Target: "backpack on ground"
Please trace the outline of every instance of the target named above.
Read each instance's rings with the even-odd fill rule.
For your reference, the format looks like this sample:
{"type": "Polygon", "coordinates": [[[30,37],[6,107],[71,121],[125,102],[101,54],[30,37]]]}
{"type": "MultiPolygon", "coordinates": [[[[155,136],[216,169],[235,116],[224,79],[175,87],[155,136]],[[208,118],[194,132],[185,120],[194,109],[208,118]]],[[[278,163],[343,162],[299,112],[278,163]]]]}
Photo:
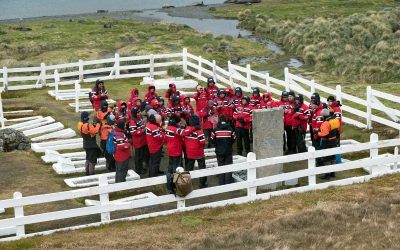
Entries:
{"type": "Polygon", "coordinates": [[[112,155],[113,154],[115,153],[116,149],[115,145],[114,144],[114,130],[111,130],[107,138],[106,145],[106,149],[107,153],[112,155]]]}
{"type": "Polygon", "coordinates": [[[174,173],[173,176],[173,182],[175,186],[175,194],[180,197],[184,197],[194,190],[193,189],[190,173],[188,172],[183,172],[179,173],[174,173]]]}

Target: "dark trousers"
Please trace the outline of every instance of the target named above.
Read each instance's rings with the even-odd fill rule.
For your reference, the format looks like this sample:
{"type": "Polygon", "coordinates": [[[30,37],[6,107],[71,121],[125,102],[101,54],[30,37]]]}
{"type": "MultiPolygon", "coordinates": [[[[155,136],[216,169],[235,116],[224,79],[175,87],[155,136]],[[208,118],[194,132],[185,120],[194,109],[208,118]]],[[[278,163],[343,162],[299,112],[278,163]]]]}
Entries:
{"type": "Polygon", "coordinates": [[[236,128],[237,144],[237,152],[240,156],[242,154],[243,150],[243,143],[244,141],[244,146],[246,153],[250,152],[250,144],[249,129],[247,129],[239,127],[240,128],[236,128]]]}
{"type": "Polygon", "coordinates": [[[115,183],[124,182],[126,181],[126,178],[129,166],[129,158],[125,161],[121,162],[117,162],[115,163],[116,167],[115,183]]]}
{"type": "Polygon", "coordinates": [[[181,166],[182,168],[182,156],[170,156],[169,158],[168,173],[174,174],[173,173],[175,172],[176,168],[181,166]]]}
{"type": "Polygon", "coordinates": [[[213,146],[213,144],[211,138],[211,134],[213,130],[211,129],[204,129],[203,131],[206,139],[208,143],[207,149],[208,148],[212,148],[213,146]]]}
{"type": "Polygon", "coordinates": [[[312,145],[317,151],[320,146],[320,138],[315,139],[314,137],[314,133],[312,129],[311,124],[309,128],[311,141],[312,143],[312,145]]]}
{"type": "Polygon", "coordinates": [[[292,126],[285,126],[284,128],[286,136],[286,141],[287,151],[290,155],[291,154],[296,152],[295,135],[294,130],[293,131],[292,126]]]}
{"type": "MultiPolygon", "coordinates": [[[[205,169],[206,167],[205,161],[205,157],[198,159],[192,159],[188,158],[187,161],[187,165],[185,166],[185,170],[188,171],[192,171],[194,170],[194,166],[196,161],[198,162],[198,165],[199,169],[205,169]]],[[[200,183],[199,187],[202,188],[208,187],[207,186],[207,177],[200,177],[200,183]]]]}
{"type": "Polygon", "coordinates": [[[116,167],[115,166],[115,160],[112,154],[109,154],[106,149],[106,140],[101,140],[100,145],[104,156],[106,160],[106,168],[110,171],[115,171],[116,167]]]}
{"type": "Polygon", "coordinates": [[[134,159],[135,169],[136,173],[140,175],[145,173],[144,172],[143,165],[144,163],[148,164],[149,160],[149,154],[148,147],[149,146],[145,145],[143,147],[136,149],[135,150],[135,154],[134,159]]]}
{"type": "Polygon", "coordinates": [[[295,138],[295,144],[297,153],[300,153],[307,152],[306,144],[305,139],[305,134],[306,136],[305,130],[304,132],[300,126],[299,126],[294,130],[295,138]]]}
{"type": "Polygon", "coordinates": [[[160,150],[153,154],[150,154],[149,178],[150,177],[154,177],[158,176],[158,175],[160,171],[160,166],[162,155],[162,147],[160,150]]]}
{"type": "MultiPolygon", "coordinates": [[[[221,166],[233,164],[233,159],[232,152],[231,154],[221,155],[217,155],[217,158],[218,166],[221,166]]],[[[227,173],[219,174],[218,177],[219,181],[219,185],[223,185],[228,184],[233,182],[232,173],[230,172],[231,173],[227,173]]]]}

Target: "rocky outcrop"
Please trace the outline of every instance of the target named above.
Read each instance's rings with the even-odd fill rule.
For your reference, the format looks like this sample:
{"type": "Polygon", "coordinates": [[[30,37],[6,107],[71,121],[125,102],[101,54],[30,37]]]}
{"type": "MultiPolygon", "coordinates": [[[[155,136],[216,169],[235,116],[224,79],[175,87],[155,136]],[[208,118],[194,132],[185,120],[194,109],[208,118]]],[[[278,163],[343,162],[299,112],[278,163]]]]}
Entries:
{"type": "Polygon", "coordinates": [[[224,3],[242,4],[246,4],[259,3],[262,1],[260,0],[226,0],[224,3]]]}
{"type": "Polygon", "coordinates": [[[0,152],[7,152],[15,150],[25,150],[30,148],[31,144],[31,142],[29,138],[25,136],[22,132],[9,128],[5,128],[7,129],[0,130],[0,152]]]}

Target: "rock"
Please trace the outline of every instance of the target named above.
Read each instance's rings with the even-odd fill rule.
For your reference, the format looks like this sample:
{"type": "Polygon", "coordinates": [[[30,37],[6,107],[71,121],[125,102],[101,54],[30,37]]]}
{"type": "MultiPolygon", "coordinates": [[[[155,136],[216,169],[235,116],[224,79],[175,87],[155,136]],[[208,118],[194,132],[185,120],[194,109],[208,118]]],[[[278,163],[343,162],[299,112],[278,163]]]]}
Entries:
{"type": "Polygon", "coordinates": [[[199,2],[196,2],[192,4],[192,6],[203,7],[208,5],[205,5],[203,1],[199,2]]]}
{"type": "Polygon", "coordinates": [[[32,28],[26,27],[17,27],[13,29],[16,29],[14,30],[23,31],[32,31],[32,28]]]}
{"type": "Polygon", "coordinates": [[[112,23],[109,22],[103,25],[105,26],[102,27],[107,28],[112,28],[112,23]]]}
{"type": "Polygon", "coordinates": [[[171,5],[163,5],[162,8],[164,9],[175,8],[175,6],[171,5]]]}
{"type": "Polygon", "coordinates": [[[21,132],[10,128],[5,128],[7,129],[0,130],[0,152],[6,152],[16,150],[25,150],[30,148],[31,144],[31,143],[30,139],[21,132]]]}
{"type": "Polygon", "coordinates": [[[85,20],[78,20],[78,23],[82,24],[86,24],[89,23],[85,20]]]}
{"type": "Polygon", "coordinates": [[[108,10],[97,10],[97,13],[108,13],[108,10]]]}

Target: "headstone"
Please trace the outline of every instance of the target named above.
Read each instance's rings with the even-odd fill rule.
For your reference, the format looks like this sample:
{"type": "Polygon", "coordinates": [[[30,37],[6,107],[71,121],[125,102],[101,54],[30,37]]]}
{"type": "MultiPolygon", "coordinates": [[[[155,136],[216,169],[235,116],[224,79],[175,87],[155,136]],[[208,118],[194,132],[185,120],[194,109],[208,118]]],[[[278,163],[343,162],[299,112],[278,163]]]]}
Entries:
{"type": "MultiPolygon", "coordinates": [[[[283,156],[283,135],[284,131],[283,118],[283,108],[272,108],[274,109],[253,110],[253,150],[257,157],[257,160],[262,159],[279,156],[283,156]]],[[[282,163],[277,165],[269,166],[257,168],[257,178],[265,177],[282,173],[283,169],[282,163]]],[[[274,190],[282,183],[277,183],[258,187],[259,191],[274,190]]]]}

